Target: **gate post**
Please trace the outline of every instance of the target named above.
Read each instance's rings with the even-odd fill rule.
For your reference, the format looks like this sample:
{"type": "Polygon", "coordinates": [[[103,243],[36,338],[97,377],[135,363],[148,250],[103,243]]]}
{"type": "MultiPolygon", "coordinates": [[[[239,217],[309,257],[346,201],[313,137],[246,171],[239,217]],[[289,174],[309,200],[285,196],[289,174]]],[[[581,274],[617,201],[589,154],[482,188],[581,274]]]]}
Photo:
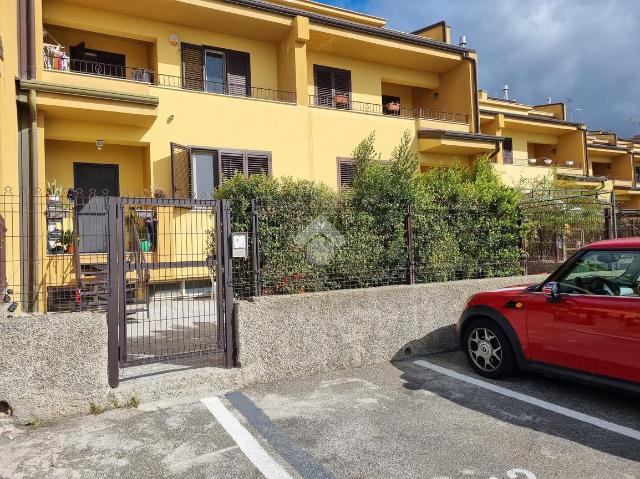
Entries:
{"type": "Polygon", "coordinates": [[[230,368],[235,365],[235,349],[234,312],[233,274],[232,267],[232,242],[231,219],[231,208],[229,200],[221,200],[222,219],[221,230],[222,234],[220,240],[222,255],[220,260],[222,267],[224,295],[223,298],[225,342],[225,367],[230,368]]]}
{"type": "MultiPolygon", "coordinates": [[[[107,210],[108,226],[108,261],[109,287],[109,297],[107,313],[108,336],[107,340],[108,350],[108,380],[110,388],[116,388],[119,384],[119,336],[118,332],[119,326],[119,292],[118,271],[120,263],[118,256],[118,212],[119,204],[116,197],[108,197],[106,206],[107,210]]],[[[81,274],[77,270],[76,275],[81,274]]]]}
{"type": "Polygon", "coordinates": [[[253,294],[257,297],[262,295],[261,288],[261,268],[260,261],[259,238],[259,209],[256,198],[251,200],[252,235],[251,239],[252,245],[252,263],[253,285],[253,294]]]}
{"type": "Polygon", "coordinates": [[[411,285],[416,283],[415,260],[413,238],[413,227],[412,204],[407,204],[405,212],[405,231],[407,254],[407,264],[408,268],[407,275],[407,283],[411,285]]]}

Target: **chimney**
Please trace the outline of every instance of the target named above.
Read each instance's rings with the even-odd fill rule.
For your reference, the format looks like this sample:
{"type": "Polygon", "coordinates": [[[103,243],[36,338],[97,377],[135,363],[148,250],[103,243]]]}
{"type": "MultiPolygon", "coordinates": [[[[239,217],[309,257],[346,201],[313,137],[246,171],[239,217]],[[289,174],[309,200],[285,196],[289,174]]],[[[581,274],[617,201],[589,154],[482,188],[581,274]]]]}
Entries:
{"type": "Polygon", "coordinates": [[[504,101],[505,100],[509,100],[509,85],[507,84],[503,84],[501,92],[502,91],[504,101]]]}
{"type": "Polygon", "coordinates": [[[465,47],[467,46],[467,42],[466,35],[461,35],[459,39],[459,46],[464,48],[465,47]]]}

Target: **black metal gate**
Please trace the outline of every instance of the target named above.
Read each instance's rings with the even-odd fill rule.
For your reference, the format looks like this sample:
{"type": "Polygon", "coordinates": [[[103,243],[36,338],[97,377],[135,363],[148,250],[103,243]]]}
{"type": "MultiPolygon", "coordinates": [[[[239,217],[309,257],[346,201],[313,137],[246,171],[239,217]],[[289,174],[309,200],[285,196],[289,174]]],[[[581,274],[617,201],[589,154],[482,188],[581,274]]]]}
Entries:
{"type": "Polygon", "coordinates": [[[618,209],[616,217],[616,229],[618,238],[640,237],[640,210],[636,209],[618,209]]]}
{"type": "Polygon", "coordinates": [[[233,336],[232,325],[233,299],[230,238],[230,214],[228,201],[190,199],[110,197],[108,209],[109,241],[108,247],[109,291],[108,317],[109,331],[109,382],[112,387],[117,386],[122,368],[166,361],[206,361],[210,365],[233,367],[233,336]]]}

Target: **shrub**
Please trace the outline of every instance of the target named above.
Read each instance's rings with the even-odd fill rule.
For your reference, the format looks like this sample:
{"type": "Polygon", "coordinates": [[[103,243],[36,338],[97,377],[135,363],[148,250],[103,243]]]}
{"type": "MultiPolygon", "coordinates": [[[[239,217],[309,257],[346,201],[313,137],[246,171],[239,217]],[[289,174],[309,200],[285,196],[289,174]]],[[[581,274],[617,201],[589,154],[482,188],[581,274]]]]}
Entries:
{"type": "MultiPolygon", "coordinates": [[[[229,199],[231,203],[233,230],[251,232],[251,200],[256,199],[259,207],[259,232],[262,294],[294,293],[348,287],[362,287],[405,282],[408,262],[406,217],[409,206],[412,212],[414,253],[418,281],[436,281],[462,278],[517,274],[522,272],[521,231],[519,225],[518,192],[503,185],[486,158],[479,159],[472,167],[435,168],[421,175],[418,170],[418,156],[412,151],[412,136],[406,132],[388,161],[383,162],[375,149],[375,136],[373,132],[354,149],[355,173],[353,186],[349,191],[337,192],[322,184],[289,178],[275,179],[262,175],[245,178],[239,174],[224,183],[216,192],[217,199],[229,199]],[[325,265],[309,260],[306,241],[300,241],[300,233],[320,219],[326,220],[342,235],[338,245],[325,265]]],[[[250,294],[252,267],[248,261],[234,261],[234,279],[237,294],[250,294]]],[[[317,253],[322,250],[323,244],[313,244],[317,253]]]]}

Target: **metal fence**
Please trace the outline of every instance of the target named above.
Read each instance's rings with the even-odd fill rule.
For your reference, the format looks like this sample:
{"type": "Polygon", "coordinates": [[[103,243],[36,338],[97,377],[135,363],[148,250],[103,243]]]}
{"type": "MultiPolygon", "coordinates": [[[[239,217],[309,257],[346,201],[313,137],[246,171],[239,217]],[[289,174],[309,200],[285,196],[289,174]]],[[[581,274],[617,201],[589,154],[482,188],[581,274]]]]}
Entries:
{"type": "Polygon", "coordinates": [[[235,229],[249,231],[251,253],[247,259],[234,261],[234,293],[239,297],[262,295],[287,294],[332,290],[516,275],[524,273],[524,261],[521,246],[520,226],[511,214],[502,214],[484,209],[465,209],[454,207],[440,207],[400,206],[385,213],[384,218],[362,213],[339,203],[335,204],[300,203],[296,205],[254,200],[247,211],[237,207],[231,212],[235,229]]]}

